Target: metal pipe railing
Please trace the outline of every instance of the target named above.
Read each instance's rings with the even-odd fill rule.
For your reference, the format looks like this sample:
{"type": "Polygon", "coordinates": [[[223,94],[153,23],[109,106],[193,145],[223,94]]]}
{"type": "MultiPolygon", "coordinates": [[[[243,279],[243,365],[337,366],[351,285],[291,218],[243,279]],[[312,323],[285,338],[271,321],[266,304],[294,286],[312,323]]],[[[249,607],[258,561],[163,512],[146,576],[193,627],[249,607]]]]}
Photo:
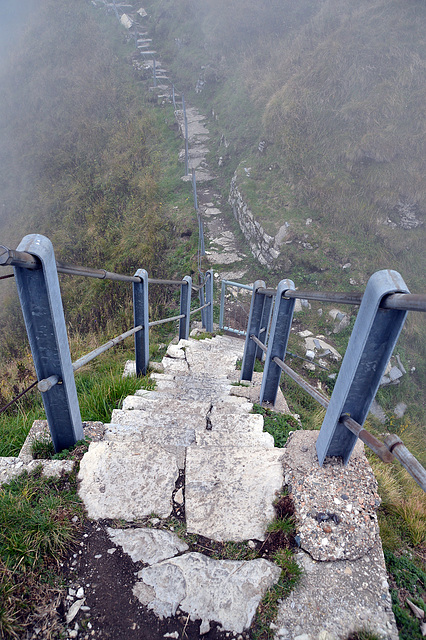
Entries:
{"type": "MultiPolygon", "coordinates": [[[[343,414],[340,418],[340,422],[346,426],[350,431],[360,439],[385,463],[390,463],[396,458],[425,492],[426,490],[426,471],[419,461],[413,456],[405,446],[399,437],[393,434],[386,437],[383,443],[365,429],[351,417],[343,414]]],[[[271,358],[276,365],[290,377],[314,399],[326,409],[328,408],[330,402],[326,397],[313,387],[298,374],[289,367],[278,357],[271,358]]],[[[266,352],[267,348],[256,336],[252,335],[250,337],[261,350],[266,352]]]]}
{"type": "MultiPolygon", "coordinates": [[[[137,276],[131,276],[110,272],[104,269],[98,269],[64,263],[56,260],[56,265],[58,273],[87,277],[105,280],[109,280],[133,283],[138,283],[142,280],[137,276]]],[[[26,252],[22,252],[10,249],[0,244],[0,266],[16,266],[34,270],[40,268],[40,262],[33,256],[26,252]]],[[[148,280],[149,284],[172,285],[184,285],[189,284],[184,280],[166,280],[150,278],[148,280]]],[[[4,277],[14,277],[12,275],[4,277]]]]}
{"type": "Polygon", "coordinates": [[[190,310],[190,315],[193,315],[198,312],[201,311],[206,308],[212,305],[211,304],[210,302],[203,305],[198,308],[191,311],[190,310]]]}
{"type": "MultiPolygon", "coordinates": [[[[318,292],[294,290],[287,290],[283,292],[283,297],[288,298],[303,299],[321,302],[327,302],[335,304],[344,304],[360,306],[363,297],[363,293],[351,293],[318,292]]],[[[386,296],[380,303],[380,308],[392,309],[422,311],[426,312],[426,295],[422,294],[396,293],[386,296]]],[[[275,296],[277,290],[268,288],[258,288],[257,293],[270,296],[275,296]]]]}

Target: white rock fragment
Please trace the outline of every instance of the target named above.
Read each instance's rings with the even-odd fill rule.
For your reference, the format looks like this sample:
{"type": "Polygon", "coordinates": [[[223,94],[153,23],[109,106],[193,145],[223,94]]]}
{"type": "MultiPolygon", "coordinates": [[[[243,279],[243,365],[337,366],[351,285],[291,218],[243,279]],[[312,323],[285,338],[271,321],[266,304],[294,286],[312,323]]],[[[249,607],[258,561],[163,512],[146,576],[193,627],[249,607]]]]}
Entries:
{"type": "Polygon", "coordinates": [[[115,544],[122,546],[124,552],[128,554],[135,563],[139,561],[151,565],[172,557],[187,550],[189,546],[181,540],[176,534],[166,531],[147,528],[127,529],[114,529],[108,528],[107,530],[110,537],[115,544]]]}
{"type": "Polygon", "coordinates": [[[76,600],[70,608],[67,614],[66,615],[66,620],[67,624],[70,624],[74,618],[75,618],[79,611],[81,607],[84,603],[84,599],[79,599],[81,600],[76,600]]]}
{"type": "MultiPolygon", "coordinates": [[[[241,633],[251,625],[257,607],[266,590],[278,580],[281,572],[280,568],[268,561],[261,559],[248,562],[240,561],[213,560],[199,553],[189,553],[143,569],[138,575],[144,585],[152,588],[155,594],[149,603],[143,602],[160,618],[174,616],[178,607],[189,615],[191,620],[201,620],[201,633],[207,633],[210,627],[210,622],[217,622],[225,630],[241,633]]],[[[140,592],[147,593],[140,583],[136,583],[133,593],[138,597],[140,592]]]]}

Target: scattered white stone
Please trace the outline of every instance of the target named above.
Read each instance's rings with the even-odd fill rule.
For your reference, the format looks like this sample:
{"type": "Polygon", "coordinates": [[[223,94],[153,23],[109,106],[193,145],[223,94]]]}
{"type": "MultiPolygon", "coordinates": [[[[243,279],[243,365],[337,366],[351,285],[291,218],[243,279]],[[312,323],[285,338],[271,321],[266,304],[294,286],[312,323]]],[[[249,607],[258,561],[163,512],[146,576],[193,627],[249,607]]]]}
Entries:
{"type": "Polygon", "coordinates": [[[181,540],[176,534],[166,531],[147,528],[127,529],[115,529],[107,528],[108,534],[115,544],[122,546],[124,552],[128,554],[135,563],[139,561],[151,565],[172,557],[187,550],[189,546],[181,540]]]}
{"type": "Polygon", "coordinates": [[[407,405],[403,402],[400,402],[395,406],[394,411],[394,415],[399,419],[403,417],[407,409],[407,405]]]}
{"type": "Polygon", "coordinates": [[[70,624],[74,618],[75,618],[79,611],[81,607],[84,603],[84,599],[79,599],[81,600],[76,600],[70,608],[67,614],[66,615],[66,620],[67,624],[70,624]]]}
{"type": "Polygon", "coordinates": [[[178,504],[182,505],[184,501],[183,490],[181,487],[176,493],[174,497],[175,502],[178,504]]]}
{"type": "Polygon", "coordinates": [[[312,336],[313,334],[312,332],[308,330],[303,330],[305,331],[298,332],[298,335],[303,338],[306,338],[312,336]]]}
{"type": "Polygon", "coordinates": [[[118,548],[111,548],[107,550],[107,553],[111,555],[115,553],[117,549],[118,548]]]}
{"type": "MultiPolygon", "coordinates": [[[[190,615],[191,620],[201,620],[201,634],[208,632],[211,622],[217,622],[225,630],[241,633],[250,626],[258,605],[266,590],[278,581],[281,571],[279,567],[263,559],[258,559],[250,562],[222,560],[213,560],[199,553],[190,553],[160,563],[144,569],[138,574],[143,584],[152,588],[155,594],[150,602],[143,602],[160,618],[174,616],[178,607],[190,615]]],[[[134,594],[139,597],[141,582],[134,587],[134,594]]]]}
{"type": "Polygon", "coordinates": [[[80,599],[84,598],[84,589],[85,588],[81,587],[77,590],[76,595],[76,596],[79,600],[80,599]]]}
{"type": "Polygon", "coordinates": [[[176,631],[173,632],[164,634],[163,638],[172,638],[176,640],[178,640],[179,636],[179,633],[176,631]]]}

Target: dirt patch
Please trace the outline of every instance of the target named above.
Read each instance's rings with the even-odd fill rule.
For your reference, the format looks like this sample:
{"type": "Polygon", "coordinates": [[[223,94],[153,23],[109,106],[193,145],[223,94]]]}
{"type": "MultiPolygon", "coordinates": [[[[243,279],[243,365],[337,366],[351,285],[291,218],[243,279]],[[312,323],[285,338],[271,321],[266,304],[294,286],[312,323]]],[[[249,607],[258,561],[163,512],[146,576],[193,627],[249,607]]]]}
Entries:
{"type": "MultiPolygon", "coordinates": [[[[73,637],[86,640],[97,638],[104,640],[157,640],[169,637],[196,640],[200,638],[200,622],[191,622],[186,614],[179,614],[170,619],[160,620],[137,600],[132,593],[133,586],[137,581],[136,573],[145,565],[132,562],[131,558],[112,543],[106,531],[107,523],[93,523],[86,520],[80,549],[71,557],[66,573],[67,587],[76,590],[83,586],[85,601],[83,607],[88,607],[87,611],[82,608],[69,626],[73,637]],[[76,630],[78,635],[73,635],[76,630]]],[[[240,637],[240,640],[249,638],[249,634],[232,634],[221,632],[213,623],[210,632],[202,636],[207,640],[220,640],[231,637],[240,637]]],[[[72,601],[62,602],[63,621],[72,601]]]]}

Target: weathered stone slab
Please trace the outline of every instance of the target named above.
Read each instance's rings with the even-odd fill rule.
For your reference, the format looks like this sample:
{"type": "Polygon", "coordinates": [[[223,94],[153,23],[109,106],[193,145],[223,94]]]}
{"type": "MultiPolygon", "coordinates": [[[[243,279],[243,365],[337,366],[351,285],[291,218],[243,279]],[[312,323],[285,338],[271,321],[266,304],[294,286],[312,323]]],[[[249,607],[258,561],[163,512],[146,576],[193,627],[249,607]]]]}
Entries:
{"type": "Polygon", "coordinates": [[[206,430],[197,432],[195,437],[197,446],[231,447],[235,447],[236,441],[240,447],[263,448],[270,449],[274,448],[274,440],[273,436],[265,432],[260,433],[243,431],[239,432],[219,431],[213,431],[206,430]]]}
{"type": "Polygon", "coordinates": [[[179,472],[178,457],[175,452],[158,447],[153,448],[143,443],[133,442],[130,448],[128,443],[103,442],[91,443],[87,453],[83,456],[78,477],[80,484],[78,492],[87,509],[89,517],[94,519],[107,518],[111,519],[120,518],[130,521],[155,513],[162,518],[168,517],[172,510],[172,495],[179,472]]]}
{"type": "Polygon", "coordinates": [[[122,410],[137,410],[149,412],[156,412],[164,414],[168,413],[185,415],[186,413],[197,414],[201,417],[205,417],[211,406],[210,402],[206,401],[202,402],[195,402],[173,399],[170,397],[161,397],[161,394],[154,398],[135,395],[136,396],[127,396],[123,402],[122,410]]]}
{"type": "MultiPolygon", "coordinates": [[[[216,431],[221,432],[226,431],[230,433],[248,432],[257,433],[262,433],[264,423],[262,414],[237,414],[229,413],[227,414],[213,413],[213,411],[210,419],[212,431],[216,431]]],[[[236,436],[237,441],[238,436],[236,436]]]]}
{"type": "Polygon", "coordinates": [[[0,457],[0,485],[9,482],[20,475],[25,471],[29,473],[36,470],[40,465],[42,468],[42,475],[46,477],[59,477],[64,474],[72,472],[74,465],[74,461],[60,460],[37,460],[25,461],[18,457],[0,457]]]}
{"type": "Polygon", "coordinates": [[[191,447],[187,449],[186,482],[185,489],[187,526],[188,532],[202,535],[218,541],[232,540],[237,541],[252,539],[264,540],[267,525],[274,517],[273,501],[283,484],[283,473],[281,459],[283,453],[281,449],[241,449],[237,447],[226,449],[219,447],[191,447]]]}
{"type": "Polygon", "coordinates": [[[152,412],[136,410],[126,411],[116,409],[112,411],[111,423],[120,424],[124,426],[132,426],[138,429],[143,430],[150,427],[156,427],[164,429],[174,428],[177,429],[187,428],[198,429],[205,429],[206,425],[206,415],[189,414],[179,414],[179,412],[172,413],[152,412]]]}
{"type": "Polygon", "coordinates": [[[251,625],[259,602],[269,587],[278,581],[281,571],[279,567],[263,559],[259,559],[248,562],[224,560],[213,560],[199,553],[190,553],[141,570],[138,575],[142,582],[135,585],[134,594],[160,618],[169,617],[175,614],[178,606],[189,615],[191,620],[201,620],[200,634],[208,633],[211,622],[216,622],[225,630],[241,633],[251,625]]]}
{"type": "Polygon", "coordinates": [[[188,550],[188,545],[181,540],[177,535],[171,532],[149,528],[125,529],[116,529],[108,528],[107,531],[112,541],[117,545],[122,547],[124,552],[130,556],[133,562],[141,562],[151,565],[173,557],[188,550]]]}
{"type": "Polygon", "coordinates": [[[367,629],[381,638],[388,640],[398,640],[398,632],[396,628],[388,586],[386,570],[380,541],[364,557],[355,561],[327,562],[316,562],[307,554],[303,552],[298,553],[297,560],[303,570],[301,581],[289,597],[281,601],[277,618],[275,622],[277,626],[276,639],[295,640],[299,637],[314,639],[337,640],[347,637],[356,630],[367,629]]]}

